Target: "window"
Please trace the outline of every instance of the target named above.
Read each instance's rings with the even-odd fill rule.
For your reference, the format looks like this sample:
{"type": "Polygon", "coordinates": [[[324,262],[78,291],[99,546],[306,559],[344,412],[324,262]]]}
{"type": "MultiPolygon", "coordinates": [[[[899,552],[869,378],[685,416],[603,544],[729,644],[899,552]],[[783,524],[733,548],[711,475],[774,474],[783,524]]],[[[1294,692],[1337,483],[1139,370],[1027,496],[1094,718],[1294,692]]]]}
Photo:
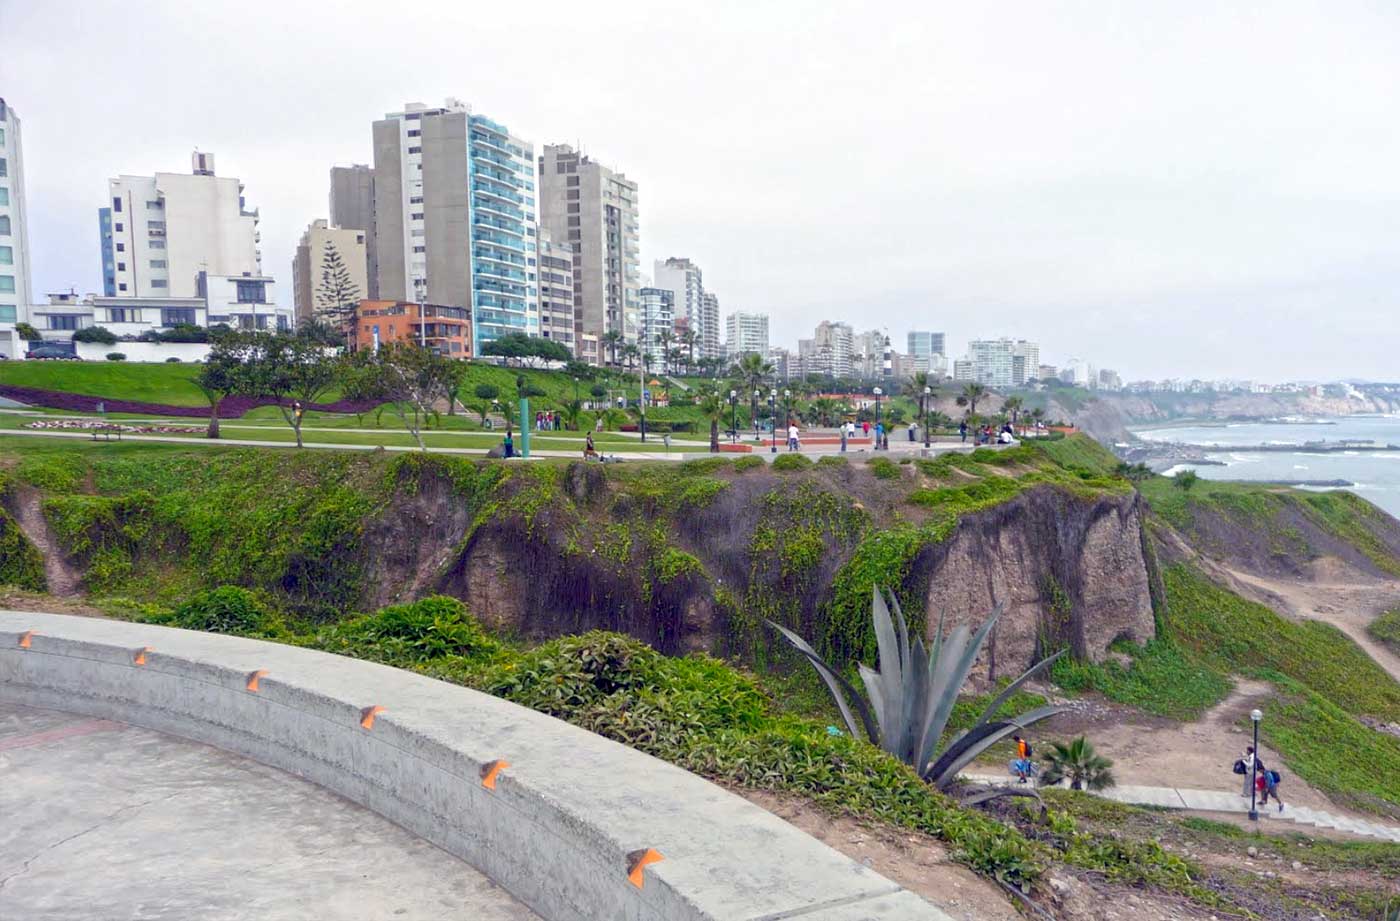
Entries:
{"type": "Polygon", "coordinates": [[[118,197],[114,197],[112,200],[113,203],[112,210],[119,213],[122,211],[122,200],[118,197]]]}
{"type": "Polygon", "coordinates": [[[422,149],[421,146],[410,146],[408,149],[408,153],[411,154],[421,153],[422,149]]]}
{"type": "Polygon", "coordinates": [[[581,221],[580,217],[575,216],[571,216],[567,218],[567,223],[569,227],[578,227],[581,225],[581,221]]]}
{"type": "Polygon", "coordinates": [[[109,322],[118,323],[139,322],[139,310],[131,308],[108,308],[109,322]]]}
{"type": "Polygon", "coordinates": [[[556,174],[563,174],[566,172],[565,165],[563,161],[558,161],[556,164],[556,174]]]}
{"type": "Polygon", "coordinates": [[[116,245],[116,252],[125,252],[125,247],[124,243],[118,242],[116,245]]]}
{"type": "Polygon", "coordinates": [[[162,250],[166,249],[166,244],[164,240],[159,240],[153,239],[148,241],[148,249],[157,249],[162,250]]]}
{"type": "Polygon", "coordinates": [[[571,214],[576,214],[580,212],[580,204],[577,202],[571,202],[567,204],[567,212],[571,214]]]}
{"type": "Polygon", "coordinates": [[[417,212],[415,213],[411,213],[410,217],[414,220],[420,220],[424,219],[424,212],[417,212]]]}
{"type": "Polygon", "coordinates": [[[411,230],[411,236],[416,237],[425,237],[425,231],[420,228],[411,230]]]}
{"type": "Polygon", "coordinates": [[[265,303],[265,281],[237,280],[237,303],[265,303]]]}
{"type": "Polygon", "coordinates": [[[10,246],[0,246],[0,265],[13,265],[13,248],[10,246]]]}
{"type": "Polygon", "coordinates": [[[164,279],[153,279],[149,282],[152,288],[168,288],[168,280],[164,279]]]}
{"type": "Polygon", "coordinates": [[[3,127],[0,127],[0,146],[3,146],[5,141],[5,133],[3,127]]]}
{"type": "Polygon", "coordinates": [[[155,233],[164,233],[166,228],[166,223],[163,221],[148,221],[147,224],[148,232],[155,233]]]}
{"type": "Polygon", "coordinates": [[[66,331],[79,329],[78,325],[79,317],[75,315],[48,315],[48,328],[51,330],[62,330],[66,331]]]}
{"type": "Polygon", "coordinates": [[[153,209],[159,209],[163,207],[162,201],[157,200],[146,200],[146,206],[148,210],[153,209]]]}
{"type": "Polygon", "coordinates": [[[421,136],[421,129],[410,129],[407,133],[407,137],[417,137],[421,136]]]}
{"type": "Polygon", "coordinates": [[[7,162],[5,158],[0,158],[0,177],[4,177],[8,175],[7,166],[7,162]]]}
{"type": "Polygon", "coordinates": [[[153,259],[148,261],[151,269],[163,269],[167,268],[167,260],[161,259],[153,259]]]}
{"type": "Polygon", "coordinates": [[[566,189],[566,200],[572,200],[577,201],[580,197],[580,193],[578,189],[566,189]]]}
{"type": "Polygon", "coordinates": [[[196,310],[192,308],[161,308],[161,325],[165,327],[172,327],[178,325],[196,325],[196,310]]]}
{"type": "Polygon", "coordinates": [[[6,322],[13,323],[17,321],[17,307],[13,305],[0,305],[0,322],[6,322]]]}
{"type": "Polygon", "coordinates": [[[123,231],[124,228],[122,223],[118,222],[114,226],[115,231],[119,232],[123,231]]]}
{"type": "Polygon", "coordinates": [[[414,196],[410,198],[410,204],[419,204],[423,203],[423,197],[419,196],[414,196]]]}
{"type": "Polygon", "coordinates": [[[579,177],[576,175],[571,175],[566,177],[566,187],[575,187],[579,186],[579,177]]]}
{"type": "Polygon", "coordinates": [[[126,264],[123,262],[117,262],[117,271],[126,271],[126,264]]]}
{"type": "Polygon", "coordinates": [[[4,275],[0,275],[0,293],[16,293],[16,286],[14,276],[4,275]]]}
{"type": "Polygon", "coordinates": [[[0,206],[8,206],[10,203],[9,188],[0,187],[0,206]]]}
{"type": "Polygon", "coordinates": [[[118,285],[119,291],[127,291],[128,287],[126,283],[122,283],[118,285]]]}
{"type": "Polygon", "coordinates": [[[425,253],[426,249],[425,246],[416,246],[412,248],[414,253],[425,253]]]}

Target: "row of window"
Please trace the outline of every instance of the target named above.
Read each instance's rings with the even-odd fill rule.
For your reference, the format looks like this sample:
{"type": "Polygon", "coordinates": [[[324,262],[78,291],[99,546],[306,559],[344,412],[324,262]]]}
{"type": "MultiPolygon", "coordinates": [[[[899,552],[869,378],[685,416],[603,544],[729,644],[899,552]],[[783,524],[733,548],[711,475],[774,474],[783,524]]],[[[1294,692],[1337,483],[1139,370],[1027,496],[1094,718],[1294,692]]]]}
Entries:
{"type": "Polygon", "coordinates": [[[9,189],[4,187],[0,187],[0,206],[8,206],[10,203],[9,189]]]}

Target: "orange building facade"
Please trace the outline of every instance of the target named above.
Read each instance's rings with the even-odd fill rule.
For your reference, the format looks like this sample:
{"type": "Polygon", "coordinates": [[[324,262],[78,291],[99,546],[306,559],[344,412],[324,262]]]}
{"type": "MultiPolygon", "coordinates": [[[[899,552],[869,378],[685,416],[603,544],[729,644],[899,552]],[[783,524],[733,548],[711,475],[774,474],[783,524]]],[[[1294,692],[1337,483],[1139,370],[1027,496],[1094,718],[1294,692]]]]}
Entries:
{"type": "Polygon", "coordinates": [[[469,308],[391,300],[361,300],[356,308],[352,340],[357,350],[372,350],[379,344],[401,341],[409,341],[423,345],[451,358],[472,358],[472,328],[469,308]]]}

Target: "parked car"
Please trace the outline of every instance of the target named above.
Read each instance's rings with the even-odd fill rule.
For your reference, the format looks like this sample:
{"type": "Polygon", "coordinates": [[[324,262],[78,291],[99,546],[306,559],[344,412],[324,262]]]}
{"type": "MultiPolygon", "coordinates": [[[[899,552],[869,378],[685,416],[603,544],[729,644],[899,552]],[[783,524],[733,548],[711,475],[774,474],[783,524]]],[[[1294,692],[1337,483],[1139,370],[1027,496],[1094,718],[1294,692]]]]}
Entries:
{"type": "Polygon", "coordinates": [[[77,354],[66,349],[56,346],[45,346],[41,345],[30,349],[26,354],[26,358],[32,360],[59,359],[69,359],[78,360],[77,354]]]}

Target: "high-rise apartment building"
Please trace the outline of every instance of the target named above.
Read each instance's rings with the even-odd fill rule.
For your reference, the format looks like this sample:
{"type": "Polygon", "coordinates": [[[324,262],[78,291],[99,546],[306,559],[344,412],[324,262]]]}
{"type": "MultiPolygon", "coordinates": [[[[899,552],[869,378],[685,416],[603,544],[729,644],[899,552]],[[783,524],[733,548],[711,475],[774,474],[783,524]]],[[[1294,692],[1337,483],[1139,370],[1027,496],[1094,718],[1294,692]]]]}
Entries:
{"type": "Polygon", "coordinates": [[[28,309],[32,301],[27,230],[27,212],[24,189],[24,172],[20,118],[4,99],[0,97],[0,326],[9,328],[0,337],[0,353],[14,358],[21,347],[13,329],[15,323],[29,321],[28,309]]]}
{"type": "Polygon", "coordinates": [[[812,338],[799,340],[799,356],[802,373],[816,373],[840,377],[851,376],[853,368],[853,350],[854,334],[850,325],[843,323],[824,321],[817,325],[812,338]]]}
{"type": "Polygon", "coordinates": [[[728,359],[735,360],[746,354],[766,355],[769,350],[769,319],[767,314],[742,312],[735,311],[729,314],[726,319],[726,336],[725,351],[728,359]]]}
{"type": "Polygon", "coordinates": [[[365,273],[368,299],[378,299],[378,273],[374,213],[374,172],[372,167],[361,163],[346,167],[333,167],[330,171],[329,222],[332,227],[362,230],[365,235],[365,273]]]}
{"type": "Polygon", "coordinates": [[[884,377],[884,360],[890,344],[888,335],[882,330],[871,330],[854,335],[852,339],[851,374],[864,379],[870,379],[884,377]]]}
{"type": "Polygon", "coordinates": [[[930,360],[935,355],[946,356],[945,343],[945,334],[941,332],[921,331],[910,331],[907,336],[908,354],[914,358],[930,360]]]}
{"type": "Polygon", "coordinates": [[[685,328],[694,332],[696,339],[695,358],[716,358],[722,356],[722,348],[718,300],[716,295],[706,291],[703,282],[703,274],[699,266],[687,257],[671,257],[664,260],[656,260],[654,264],[654,286],[671,290],[674,295],[677,322],[683,320],[685,328]]]}
{"type": "Polygon", "coordinates": [[[458,100],[449,99],[441,108],[412,103],[374,123],[374,217],[380,298],[468,307],[472,313],[473,354],[481,354],[481,345],[508,333],[539,334],[537,272],[535,159],[533,145],[458,100]]]}
{"type": "MultiPolygon", "coordinates": [[[[565,145],[545,145],[539,164],[540,186],[540,224],[554,242],[572,250],[576,338],[580,342],[603,341],[611,333],[619,333],[625,342],[637,343],[640,332],[640,252],[637,183],[565,145]]],[[[600,344],[599,359],[612,351],[600,344]]]]}
{"type": "Polygon", "coordinates": [[[650,287],[642,287],[640,291],[640,314],[641,326],[639,346],[642,352],[650,357],[650,366],[655,372],[666,366],[666,352],[674,346],[674,293],[669,289],[650,287]]]}
{"type": "Polygon", "coordinates": [[[596,364],[599,358],[596,351],[597,339],[592,340],[591,349],[581,350],[576,339],[573,276],[573,255],[572,250],[552,240],[548,233],[541,229],[538,238],[538,285],[540,304],[540,335],[563,345],[580,360],[596,364]]]}
{"type": "Polygon", "coordinates": [[[215,176],[213,154],[194,152],[191,174],[156,173],[151,177],[124,175],[108,181],[108,204],[99,209],[105,294],[109,297],[197,298],[200,273],[227,277],[262,277],[258,211],[247,209],[242,184],[237,178],[215,176]]]}
{"type": "Polygon", "coordinates": [[[325,219],[316,219],[304,232],[296,249],[293,261],[293,286],[295,313],[298,322],[313,317],[341,324],[349,320],[355,306],[360,300],[368,298],[366,246],[366,232],[361,229],[347,229],[331,226],[325,219]]]}
{"type": "Polygon", "coordinates": [[[973,380],[991,387],[1006,388],[1023,385],[1029,380],[1034,378],[1039,368],[1039,344],[1030,341],[1001,338],[993,340],[972,340],[969,344],[969,358],[972,362],[973,380]]]}

